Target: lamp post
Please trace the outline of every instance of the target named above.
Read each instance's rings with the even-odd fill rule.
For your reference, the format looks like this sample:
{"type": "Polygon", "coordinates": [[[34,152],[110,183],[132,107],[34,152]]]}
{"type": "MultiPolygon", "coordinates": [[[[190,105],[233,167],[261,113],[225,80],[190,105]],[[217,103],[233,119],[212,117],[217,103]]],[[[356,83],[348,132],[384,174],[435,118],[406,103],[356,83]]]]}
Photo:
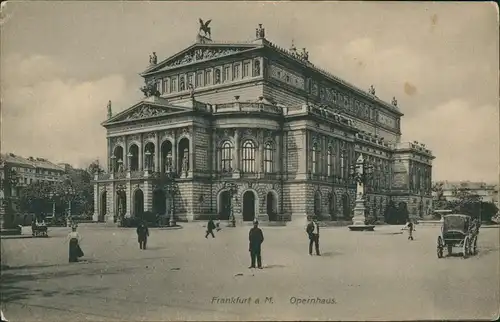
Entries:
{"type": "Polygon", "coordinates": [[[179,192],[179,188],[177,184],[173,179],[173,175],[170,179],[170,180],[169,184],[167,188],[167,191],[170,195],[172,199],[171,213],[169,221],[169,226],[174,227],[172,226],[176,226],[175,217],[175,195],[179,192]]]}
{"type": "Polygon", "coordinates": [[[238,188],[236,184],[234,183],[229,183],[225,182],[224,185],[224,189],[225,187],[228,191],[230,196],[231,203],[230,204],[230,227],[235,227],[236,225],[236,220],[234,215],[233,202],[233,196],[238,193],[238,188]]]}
{"type": "Polygon", "coordinates": [[[145,154],[146,158],[146,171],[150,171],[150,158],[152,154],[148,149],[145,154]]]}
{"type": "Polygon", "coordinates": [[[375,225],[366,225],[365,221],[366,219],[365,213],[366,209],[365,204],[365,191],[366,185],[371,177],[373,173],[373,165],[370,164],[364,159],[361,153],[356,162],[355,167],[354,178],[357,184],[356,198],[355,203],[353,222],[353,225],[347,227],[352,231],[359,231],[368,230],[373,231],[375,225]]]}

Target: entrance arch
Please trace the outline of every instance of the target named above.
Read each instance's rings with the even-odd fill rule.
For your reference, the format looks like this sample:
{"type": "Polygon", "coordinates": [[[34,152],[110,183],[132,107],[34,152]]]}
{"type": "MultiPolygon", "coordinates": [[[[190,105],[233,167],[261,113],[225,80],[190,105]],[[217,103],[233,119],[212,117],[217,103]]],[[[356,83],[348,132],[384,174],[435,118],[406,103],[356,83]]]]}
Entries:
{"type": "Polygon", "coordinates": [[[335,193],[331,192],[329,198],[329,211],[331,220],[336,220],[337,215],[336,212],[336,197],[335,193]]]}
{"type": "Polygon", "coordinates": [[[343,214],[344,219],[350,218],[350,203],[349,196],[348,194],[344,194],[342,198],[343,214]]]}
{"type": "Polygon", "coordinates": [[[231,206],[232,202],[230,193],[228,190],[224,190],[219,193],[218,200],[218,211],[219,219],[222,220],[228,220],[230,219],[231,211],[231,206]]]}
{"type": "Polygon", "coordinates": [[[153,193],[153,198],[152,202],[153,206],[153,212],[154,214],[165,215],[167,211],[167,197],[165,192],[161,189],[156,189],[153,193]]]}
{"type": "Polygon", "coordinates": [[[318,219],[322,218],[321,217],[321,195],[319,191],[316,191],[314,195],[314,216],[318,219]]]}
{"type": "Polygon", "coordinates": [[[105,191],[104,190],[101,194],[100,205],[100,209],[98,218],[98,222],[104,222],[107,209],[107,192],[105,191]]]}
{"type": "Polygon", "coordinates": [[[144,195],[142,190],[141,189],[137,189],[134,193],[134,216],[142,219],[144,211],[144,195]]]}
{"type": "Polygon", "coordinates": [[[257,205],[256,207],[257,200],[255,194],[252,190],[247,190],[243,195],[243,221],[253,221],[256,217],[256,213],[257,205]]]}
{"type": "Polygon", "coordinates": [[[277,219],[278,208],[277,205],[277,198],[274,192],[270,191],[268,193],[266,197],[266,208],[269,220],[270,221],[276,221],[277,219]]]}

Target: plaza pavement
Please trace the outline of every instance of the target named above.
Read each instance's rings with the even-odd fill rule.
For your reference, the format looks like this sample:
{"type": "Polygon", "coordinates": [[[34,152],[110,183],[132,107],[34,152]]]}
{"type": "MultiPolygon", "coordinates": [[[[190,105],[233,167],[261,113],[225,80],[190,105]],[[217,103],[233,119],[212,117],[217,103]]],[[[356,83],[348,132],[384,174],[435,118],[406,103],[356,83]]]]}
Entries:
{"type": "Polygon", "coordinates": [[[68,246],[64,240],[69,228],[53,228],[49,230],[50,238],[2,239],[2,263],[9,266],[1,275],[2,310],[9,321],[96,321],[125,320],[132,321],[187,320],[345,320],[492,319],[499,315],[499,228],[482,228],[479,237],[479,254],[470,258],[452,257],[438,259],[435,250],[439,227],[416,227],[415,241],[408,241],[406,233],[401,234],[400,226],[380,226],[373,232],[350,232],[346,227],[322,228],[320,243],[323,257],[309,256],[307,235],[301,227],[262,227],[264,233],[263,258],[264,270],[249,270],[248,237],[249,227],[225,228],[213,238],[204,239],[204,229],[200,223],[190,223],[178,230],[152,229],[147,250],[139,250],[134,229],[103,227],[98,224],[81,225],[78,230],[83,237],[84,262],[68,264],[68,246]],[[335,304],[290,304],[291,297],[333,299],[335,304]],[[212,298],[238,297],[242,299],[251,297],[251,304],[221,304],[212,298]],[[265,303],[266,297],[272,297],[272,303],[265,303]]]}

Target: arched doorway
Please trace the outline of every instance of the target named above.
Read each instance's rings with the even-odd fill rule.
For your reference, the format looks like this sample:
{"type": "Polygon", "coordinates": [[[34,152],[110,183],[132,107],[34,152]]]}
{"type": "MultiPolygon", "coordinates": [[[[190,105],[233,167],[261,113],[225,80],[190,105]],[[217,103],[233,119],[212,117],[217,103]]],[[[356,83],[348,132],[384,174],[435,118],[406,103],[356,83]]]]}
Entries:
{"type": "Polygon", "coordinates": [[[336,220],[336,197],[334,193],[332,192],[329,197],[329,211],[331,220],[336,220]]]}
{"type": "Polygon", "coordinates": [[[98,220],[98,222],[104,222],[107,209],[107,192],[105,191],[101,193],[100,208],[98,220]]]}
{"type": "Polygon", "coordinates": [[[276,221],[277,219],[277,198],[276,198],[274,193],[270,191],[271,192],[268,192],[266,199],[266,207],[269,220],[270,221],[276,221]]]}
{"type": "Polygon", "coordinates": [[[142,190],[141,189],[137,189],[134,194],[134,216],[142,219],[144,211],[144,195],[142,190]]]}
{"type": "Polygon", "coordinates": [[[314,195],[314,216],[317,218],[315,219],[320,219],[321,217],[321,195],[319,191],[316,191],[314,195]]]}
{"type": "Polygon", "coordinates": [[[156,216],[158,214],[164,216],[165,215],[167,210],[166,197],[166,193],[161,189],[156,189],[153,193],[153,201],[152,199],[153,207],[153,212],[156,216]]]}
{"type": "Polygon", "coordinates": [[[126,192],[123,190],[118,190],[116,196],[116,209],[114,221],[116,222],[117,218],[124,218],[125,215],[127,210],[126,201],[126,192]]]}
{"type": "Polygon", "coordinates": [[[255,217],[255,209],[256,211],[255,202],[256,200],[254,192],[249,190],[250,191],[246,191],[243,195],[243,221],[253,221],[255,217]]]}
{"type": "Polygon", "coordinates": [[[343,214],[344,219],[350,218],[350,202],[348,194],[344,194],[342,198],[343,214]]]}
{"type": "Polygon", "coordinates": [[[224,190],[226,191],[222,191],[219,195],[218,206],[218,213],[220,217],[220,220],[228,220],[230,219],[231,211],[231,202],[232,202],[230,193],[228,190],[224,190]]]}

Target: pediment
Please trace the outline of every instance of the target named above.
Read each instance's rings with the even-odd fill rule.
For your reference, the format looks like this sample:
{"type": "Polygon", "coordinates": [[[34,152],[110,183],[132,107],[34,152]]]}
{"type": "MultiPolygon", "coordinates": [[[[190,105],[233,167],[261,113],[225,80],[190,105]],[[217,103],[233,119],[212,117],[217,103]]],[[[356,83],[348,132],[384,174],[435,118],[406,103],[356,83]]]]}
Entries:
{"type": "Polygon", "coordinates": [[[144,73],[144,74],[162,71],[185,65],[209,60],[222,57],[257,48],[256,44],[243,44],[233,45],[223,44],[225,45],[217,44],[195,44],[163,61],[156,65],[149,68],[144,73]]]}
{"type": "Polygon", "coordinates": [[[171,105],[169,106],[164,106],[145,101],[143,101],[109,119],[103,123],[104,126],[113,123],[134,121],[156,117],[165,116],[171,114],[182,112],[190,111],[190,109],[184,107],[171,105]]]}

